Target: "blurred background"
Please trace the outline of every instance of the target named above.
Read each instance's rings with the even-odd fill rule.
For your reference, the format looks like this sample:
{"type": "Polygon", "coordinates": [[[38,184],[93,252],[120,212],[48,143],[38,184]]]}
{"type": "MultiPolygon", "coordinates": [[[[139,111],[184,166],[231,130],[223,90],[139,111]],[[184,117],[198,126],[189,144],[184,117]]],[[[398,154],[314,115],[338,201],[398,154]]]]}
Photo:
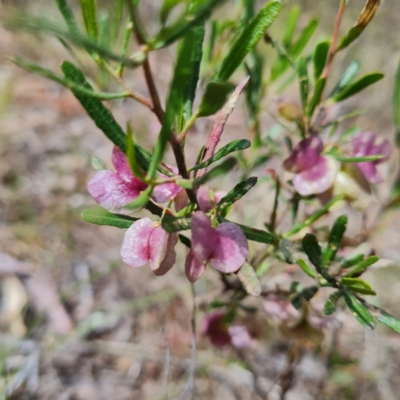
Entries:
{"type": "MultiPolygon", "coordinates": [[[[147,267],[134,270],[122,264],[119,253],[124,231],[115,228],[95,226],[83,222],[80,217],[81,210],[95,205],[87,193],[86,184],[94,173],[90,160],[94,154],[109,164],[112,146],[89,118],[69,91],[54,83],[13,66],[2,56],[17,55],[32,60],[58,73],[61,60],[71,57],[59,41],[51,37],[7,30],[0,25],[0,399],[77,400],[118,399],[166,399],[191,398],[187,390],[193,365],[191,324],[193,301],[191,288],[183,273],[185,248],[179,243],[177,265],[165,277],[155,277],[147,267]]],[[[323,329],[319,345],[314,345],[306,334],[284,334],[260,312],[250,318],[255,341],[249,349],[216,348],[198,334],[195,391],[197,399],[376,399],[395,400],[400,398],[400,337],[382,327],[372,332],[366,331],[346,312],[333,329],[323,329]],[[291,349],[294,341],[302,341],[301,355],[291,362],[291,349]],[[281,397],[284,385],[289,385],[285,395],[281,397]]],[[[400,57],[400,7],[397,0],[382,0],[376,16],[358,41],[336,58],[333,70],[332,85],[354,58],[360,60],[363,73],[378,70],[386,74],[385,79],[344,105],[350,109],[365,107],[368,111],[351,124],[379,133],[393,142],[392,95],[395,73],[400,57]]],[[[374,301],[399,318],[400,282],[400,212],[393,210],[386,213],[372,233],[369,244],[384,260],[367,275],[379,295],[374,301]]],[[[298,4],[301,8],[300,28],[306,26],[312,16],[321,22],[311,43],[332,33],[339,0],[291,0],[272,28],[270,34],[280,39],[290,5],[298,4]]],[[[150,112],[132,101],[113,101],[111,107],[122,127],[130,120],[142,144],[151,148],[159,128],[150,112]]],[[[16,12],[43,16],[62,22],[52,0],[1,0],[0,5],[0,22],[16,12]]],[[[245,204],[235,204],[235,219],[255,225],[263,220],[259,213],[269,215],[271,204],[268,185],[260,185],[249,195],[257,208],[245,209],[245,204]]],[[[175,58],[173,47],[152,54],[150,59],[158,87],[164,99],[175,58]]],[[[218,277],[210,271],[196,284],[197,322],[201,320],[207,305],[222,289],[218,277]]],[[[243,104],[239,103],[227,125],[224,141],[248,137],[243,104]]],[[[188,157],[194,160],[212,125],[213,118],[199,121],[188,139],[188,157]]],[[[149,32],[157,30],[159,0],[146,0],[141,3],[141,12],[149,32]]],[[[273,263],[265,278],[268,284],[296,276],[298,272],[286,264],[273,263]]],[[[364,4],[365,0],[351,0],[342,25],[343,33],[352,26],[364,4]]],[[[387,196],[397,173],[398,155],[394,150],[389,167],[389,180],[379,188],[378,196],[387,196]]],[[[138,70],[128,74],[128,81],[138,92],[148,94],[142,73],[138,70]]],[[[267,98],[262,116],[262,132],[268,132],[275,124],[268,111],[271,100],[267,98]]],[[[101,83],[96,67],[78,51],[77,56],[86,61],[86,72],[101,83]]],[[[230,189],[235,178],[214,182],[214,188],[230,189]]],[[[232,0],[214,15],[233,15],[232,0]]],[[[285,94],[298,101],[297,87],[292,84],[285,94]]],[[[276,56],[264,42],[259,47],[267,58],[276,56]]],[[[102,0],[100,9],[108,10],[113,2],[102,0]]],[[[249,305],[261,308],[257,299],[250,299],[249,305]]],[[[79,16],[79,3],[70,1],[79,16]]],[[[263,177],[267,165],[256,172],[263,177]]],[[[238,83],[242,72],[233,78],[238,83]]]]}

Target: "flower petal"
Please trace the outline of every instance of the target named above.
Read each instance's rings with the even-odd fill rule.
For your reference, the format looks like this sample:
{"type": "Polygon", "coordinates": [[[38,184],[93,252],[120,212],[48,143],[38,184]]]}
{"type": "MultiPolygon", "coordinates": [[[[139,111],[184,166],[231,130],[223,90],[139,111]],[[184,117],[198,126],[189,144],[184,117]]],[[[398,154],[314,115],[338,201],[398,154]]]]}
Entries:
{"type": "Polygon", "coordinates": [[[187,206],[188,202],[188,197],[186,191],[182,187],[179,192],[177,194],[174,199],[174,203],[175,209],[178,213],[179,212],[187,206]]]}
{"type": "Polygon", "coordinates": [[[149,239],[154,229],[154,222],[149,218],[144,218],[137,221],[126,231],[121,249],[121,256],[123,261],[128,265],[135,268],[144,266],[150,259],[149,239]]]}
{"type": "Polygon", "coordinates": [[[163,275],[171,269],[175,263],[176,259],[176,254],[174,248],[178,241],[178,237],[176,233],[168,233],[160,226],[154,228],[150,236],[149,242],[150,260],[150,266],[153,271],[156,275],[163,275]]]}
{"type": "Polygon", "coordinates": [[[112,154],[112,162],[117,172],[121,177],[124,180],[129,182],[133,176],[132,172],[129,166],[128,161],[126,156],[122,150],[116,146],[114,146],[112,154]]]}
{"type": "Polygon", "coordinates": [[[191,248],[195,257],[200,264],[204,264],[209,260],[215,249],[217,245],[218,240],[218,236],[215,230],[211,227],[211,223],[208,217],[202,211],[198,211],[193,213],[191,220],[192,234],[192,246],[191,248]]]}
{"type": "Polygon", "coordinates": [[[391,146],[389,142],[379,137],[375,134],[371,132],[362,132],[353,138],[351,142],[352,146],[352,154],[357,157],[369,156],[381,154],[385,157],[372,163],[376,164],[383,163],[389,158],[391,151],[391,146]]]}
{"type": "Polygon", "coordinates": [[[231,337],[231,344],[236,348],[244,348],[249,347],[252,345],[253,341],[252,337],[250,335],[246,326],[240,325],[233,325],[229,327],[228,331],[231,337]]]}
{"type": "Polygon", "coordinates": [[[319,194],[324,192],[330,188],[333,184],[339,168],[338,163],[329,157],[323,157],[319,156],[317,161],[311,168],[297,174],[293,179],[293,184],[297,192],[303,196],[307,196],[313,194],[319,194]]]}
{"type": "Polygon", "coordinates": [[[364,162],[362,163],[356,163],[357,166],[363,174],[368,181],[375,184],[378,184],[383,182],[383,178],[382,177],[378,171],[377,168],[373,162],[364,162]]]}
{"type": "Polygon", "coordinates": [[[231,336],[228,331],[228,326],[225,320],[225,312],[217,311],[213,313],[206,315],[202,321],[201,330],[201,334],[208,337],[213,345],[217,347],[221,347],[226,345],[231,342],[231,336]]]}
{"type": "Polygon", "coordinates": [[[180,191],[182,189],[175,183],[167,183],[165,184],[159,185],[155,187],[152,193],[152,199],[158,203],[165,203],[172,199],[174,199],[180,191]]]}
{"type": "Polygon", "coordinates": [[[87,189],[89,193],[99,205],[111,212],[114,212],[122,214],[130,214],[131,210],[124,210],[122,207],[138,197],[140,193],[143,189],[134,182],[128,182],[122,179],[118,173],[108,170],[104,170],[99,172],[88,182],[87,189]]]}
{"type": "Polygon", "coordinates": [[[203,274],[205,270],[206,264],[205,262],[202,263],[197,260],[194,256],[194,254],[192,250],[190,250],[186,258],[185,265],[185,274],[189,281],[191,282],[195,282],[203,274]]]}
{"type": "Polygon", "coordinates": [[[321,139],[317,136],[312,136],[299,142],[290,155],[283,163],[284,168],[289,171],[294,172],[301,172],[313,168],[320,158],[320,155],[323,149],[323,143],[321,139]]]}
{"type": "Polygon", "coordinates": [[[248,253],[248,242],[242,230],[235,224],[228,222],[224,222],[217,227],[215,231],[218,233],[218,242],[214,244],[214,251],[210,260],[210,263],[213,268],[221,272],[228,273],[235,272],[245,263],[248,253]]]}

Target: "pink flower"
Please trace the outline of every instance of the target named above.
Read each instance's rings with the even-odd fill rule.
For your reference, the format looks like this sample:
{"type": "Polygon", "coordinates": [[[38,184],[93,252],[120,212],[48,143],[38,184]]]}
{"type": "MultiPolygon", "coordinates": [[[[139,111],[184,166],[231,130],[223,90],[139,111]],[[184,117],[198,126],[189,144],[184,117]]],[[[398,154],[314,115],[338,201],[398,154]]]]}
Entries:
{"type": "MultiPolygon", "coordinates": [[[[142,191],[146,189],[147,185],[138,178],[134,176],[129,166],[126,155],[117,147],[113,147],[112,162],[116,170],[115,172],[107,170],[100,171],[90,180],[87,186],[88,191],[95,201],[108,211],[123,214],[130,214],[132,211],[123,207],[138,197],[142,191]]],[[[166,202],[175,197],[180,189],[175,183],[167,183],[156,187],[153,192],[152,198],[157,202],[162,203],[166,202]]]]}
{"type": "Polygon", "coordinates": [[[248,253],[248,245],[247,240],[242,230],[235,224],[228,222],[221,223],[216,229],[212,228],[209,218],[201,210],[193,213],[191,220],[192,234],[192,245],[186,259],[185,270],[187,278],[192,282],[196,281],[203,273],[207,264],[210,263],[212,267],[218,271],[225,273],[229,273],[237,271],[245,263],[248,253]]]}
{"type": "Polygon", "coordinates": [[[335,179],[338,169],[337,163],[332,158],[320,156],[324,147],[322,140],[317,136],[313,136],[301,141],[294,149],[288,158],[284,161],[283,165],[285,169],[296,174],[293,180],[293,184],[297,192],[304,196],[323,193],[331,187],[335,179]]]}
{"type": "Polygon", "coordinates": [[[130,210],[122,208],[127,204],[139,196],[142,191],[148,186],[132,174],[125,155],[118,147],[114,147],[112,155],[112,162],[117,172],[106,170],[98,172],[89,182],[87,186],[88,191],[95,201],[108,211],[123,214],[129,214],[130,210]]]}
{"type": "Polygon", "coordinates": [[[253,341],[246,327],[242,325],[233,325],[229,326],[226,315],[223,311],[216,311],[216,312],[206,315],[202,321],[201,334],[208,337],[212,344],[217,347],[221,347],[230,344],[237,348],[249,347],[253,341]]]}
{"type": "Polygon", "coordinates": [[[156,275],[163,275],[169,271],[175,263],[176,257],[174,248],[178,241],[178,237],[176,233],[167,233],[161,226],[159,222],[152,221],[150,218],[144,218],[135,222],[127,231],[124,238],[121,250],[121,257],[126,264],[134,268],[141,267],[149,263],[152,270],[156,275]]]}
{"type": "Polygon", "coordinates": [[[383,180],[376,167],[376,165],[380,164],[388,160],[391,152],[391,147],[389,142],[378,137],[373,132],[363,132],[353,138],[351,143],[352,147],[352,155],[356,157],[361,157],[377,155],[384,155],[382,159],[375,161],[356,163],[357,167],[361,170],[367,180],[371,183],[377,184],[382,182],[383,180]]]}

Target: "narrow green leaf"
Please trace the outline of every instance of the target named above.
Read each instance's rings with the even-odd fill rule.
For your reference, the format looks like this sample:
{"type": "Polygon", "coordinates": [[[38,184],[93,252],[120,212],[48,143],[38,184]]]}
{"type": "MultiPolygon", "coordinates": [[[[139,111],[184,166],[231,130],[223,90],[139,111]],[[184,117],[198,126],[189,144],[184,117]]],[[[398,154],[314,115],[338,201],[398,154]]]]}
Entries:
{"type": "Polygon", "coordinates": [[[233,152],[243,150],[248,148],[251,146],[251,142],[246,139],[238,139],[240,140],[235,140],[231,142],[224,146],[219,150],[210,158],[206,161],[198,164],[189,169],[189,171],[196,171],[201,169],[206,168],[213,163],[218,161],[227,155],[233,152]]]}
{"type": "MultiPolygon", "coordinates": [[[[116,121],[108,109],[104,106],[100,100],[94,98],[84,94],[82,92],[71,89],[75,96],[95,123],[112,142],[123,151],[126,152],[126,135],[116,121]]],[[[62,65],[62,71],[67,78],[78,85],[93,91],[93,89],[79,69],[69,62],[65,61],[62,65]]],[[[136,153],[136,158],[138,163],[143,170],[147,170],[151,159],[151,154],[146,150],[137,144],[135,147],[136,153]]],[[[168,176],[170,175],[170,171],[158,165],[158,170],[168,176]]]]}
{"type": "MultiPolygon", "coordinates": [[[[362,261],[358,263],[348,272],[343,276],[346,277],[352,277],[361,275],[364,271],[365,271],[372,265],[378,261],[380,259],[376,256],[369,256],[367,259],[362,261]]],[[[342,268],[347,268],[346,264],[342,262],[342,268]]]]}
{"type": "MultiPolygon", "coordinates": [[[[260,230],[246,226],[236,223],[234,224],[238,226],[243,230],[243,231],[245,235],[248,240],[267,244],[277,244],[277,238],[272,234],[266,231],[260,230]]],[[[232,222],[221,218],[219,219],[223,222],[232,222]]]]}
{"type": "Polygon", "coordinates": [[[356,278],[347,277],[343,277],[340,283],[348,287],[348,289],[354,292],[367,295],[376,295],[376,293],[368,283],[363,280],[356,278]]]}
{"type": "Polygon", "coordinates": [[[292,255],[292,244],[289,240],[285,239],[281,239],[279,244],[279,248],[283,255],[285,260],[288,264],[295,264],[295,262],[292,255]]]}
{"type": "Polygon", "coordinates": [[[360,36],[360,35],[372,19],[375,14],[380,3],[380,0],[367,0],[366,4],[361,12],[355,25],[351,29],[348,33],[341,41],[338,47],[337,52],[345,48],[360,36]]]}
{"type": "Polygon", "coordinates": [[[330,46],[330,41],[326,41],[319,43],[316,47],[313,56],[314,73],[314,77],[315,81],[318,81],[324,69],[326,62],[330,46]]]}
{"type": "Polygon", "coordinates": [[[323,258],[323,263],[325,266],[330,264],[334,259],[339,248],[342,238],[347,227],[348,220],[346,215],[341,215],[343,216],[338,217],[335,222],[331,230],[329,235],[327,247],[324,253],[323,258]]]}
{"type": "Polygon", "coordinates": [[[345,71],[339,81],[334,88],[328,97],[332,97],[350,84],[358,73],[360,69],[360,65],[361,66],[359,61],[353,61],[345,71]]]}
{"type": "Polygon", "coordinates": [[[234,158],[227,158],[226,160],[203,175],[195,180],[193,184],[193,188],[196,188],[213,179],[221,175],[225,175],[237,165],[237,160],[234,158]]]}
{"type": "Polygon", "coordinates": [[[56,82],[60,84],[64,87],[68,89],[73,90],[77,93],[96,99],[101,100],[109,100],[123,98],[129,97],[127,93],[112,93],[96,92],[93,90],[87,88],[89,87],[80,85],[73,81],[64,77],[58,75],[49,70],[38,65],[22,59],[18,58],[10,59],[13,63],[26,70],[40,75],[46,78],[56,82]]]}
{"type": "Polygon", "coordinates": [[[206,87],[198,110],[198,116],[201,117],[209,116],[214,114],[221,109],[226,102],[229,95],[235,87],[231,83],[225,82],[209,82],[206,87]]]}
{"type": "Polygon", "coordinates": [[[127,136],[126,134],[127,140],[127,148],[126,153],[129,163],[130,168],[133,174],[134,175],[139,178],[143,180],[144,179],[144,175],[137,161],[136,155],[137,153],[135,144],[133,138],[133,134],[132,129],[130,124],[128,122],[127,129],[127,136]]]}
{"type": "Polygon", "coordinates": [[[181,3],[185,4],[189,3],[185,0],[163,0],[160,10],[160,20],[163,25],[165,25],[170,14],[173,9],[181,3]]]}
{"type": "Polygon", "coordinates": [[[318,292],[319,288],[318,286],[311,286],[311,287],[303,289],[293,297],[292,296],[291,302],[293,306],[297,309],[300,309],[302,306],[304,301],[308,302],[309,301],[314,297],[317,292],[318,292]]]}
{"type": "Polygon", "coordinates": [[[376,315],[377,320],[382,323],[394,330],[395,332],[400,333],[400,320],[397,319],[385,311],[384,310],[380,310],[380,311],[381,312],[376,315]]]}
{"type": "Polygon", "coordinates": [[[300,88],[300,95],[303,111],[305,114],[307,110],[309,91],[309,81],[307,67],[307,62],[305,58],[301,57],[298,62],[298,76],[300,88]]]}
{"type": "Polygon", "coordinates": [[[72,11],[67,2],[67,0],[55,0],[56,3],[59,10],[63,16],[64,19],[71,33],[79,33],[79,29],[72,11]]]}
{"type": "Polygon", "coordinates": [[[256,45],[278,15],[282,7],[281,2],[273,0],[267,3],[256,16],[244,29],[233,45],[232,45],[228,54],[224,59],[216,77],[216,81],[224,82],[228,80],[244,60],[246,56],[256,45]]]}
{"type": "Polygon", "coordinates": [[[259,280],[255,270],[254,270],[253,266],[246,262],[240,269],[237,275],[245,290],[249,295],[255,296],[259,296],[261,293],[261,284],[259,280]]]}
{"type": "Polygon", "coordinates": [[[229,207],[237,201],[241,199],[250,189],[256,185],[258,178],[256,177],[251,177],[246,180],[241,182],[234,187],[231,191],[220,200],[217,206],[217,211],[222,213],[229,207]]]}
{"type": "Polygon", "coordinates": [[[335,154],[334,153],[334,157],[339,161],[343,163],[354,163],[371,162],[380,160],[386,156],[382,155],[376,155],[360,157],[342,157],[335,154]]]}
{"type": "Polygon", "coordinates": [[[317,82],[315,87],[314,92],[307,111],[307,115],[310,119],[313,115],[316,107],[320,104],[323,91],[325,87],[326,83],[326,78],[319,78],[317,82]]]}
{"type": "Polygon", "coordinates": [[[274,81],[280,77],[289,67],[291,64],[289,60],[296,60],[301,54],[306,46],[313,35],[315,31],[318,26],[318,22],[316,19],[312,19],[305,29],[302,32],[300,36],[296,42],[290,47],[287,53],[287,57],[280,57],[277,61],[272,67],[271,80],[274,81]]]}
{"type": "Polygon", "coordinates": [[[190,204],[185,207],[180,211],[176,214],[176,217],[185,217],[185,216],[190,214],[197,209],[197,204],[190,203],[190,204]]]}
{"type": "Polygon", "coordinates": [[[123,229],[128,229],[134,222],[139,219],[129,217],[122,215],[113,214],[101,208],[92,208],[94,209],[89,209],[82,212],[82,219],[87,222],[98,225],[112,226],[123,229]]]}
{"type": "Polygon", "coordinates": [[[303,247],[304,252],[306,253],[310,261],[316,268],[318,272],[322,269],[323,265],[322,260],[322,255],[321,248],[315,235],[311,234],[306,234],[302,241],[303,247]]]}
{"type": "Polygon", "coordinates": [[[382,79],[385,76],[381,73],[373,73],[366,75],[355,82],[346,87],[340,92],[336,94],[333,98],[334,102],[339,102],[344,100],[358,93],[366,88],[382,79]]]}
{"type": "Polygon", "coordinates": [[[97,20],[96,0],[80,0],[81,9],[86,29],[89,37],[95,41],[97,41],[99,34],[99,32],[97,20]]]}
{"type": "Polygon", "coordinates": [[[204,19],[216,8],[227,0],[205,0],[203,1],[195,1],[198,5],[195,7],[190,9],[188,13],[180,18],[175,22],[169,26],[163,27],[155,37],[149,41],[148,46],[151,50],[159,49],[168,46],[180,38],[184,36],[187,31],[204,19]]]}
{"type": "Polygon", "coordinates": [[[343,292],[346,303],[348,307],[352,313],[356,318],[365,328],[369,329],[373,329],[375,325],[375,321],[374,318],[366,307],[362,304],[360,302],[356,297],[348,292],[343,292]]]}
{"type": "Polygon", "coordinates": [[[124,206],[123,208],[128,210],[135,211],[140,209],[146,206],[150,199],[153,190],[153,186],[148,186],[146,190],[145,190],[135,199],[131,202],[124,206]]]}
{"type": "Polygon", "coordinates": [[[318,278],[317,277],[316,273],[310,268],[304,260],[298,258],[297,263],[303,271],[306,274],[310,277],[314,279],[318,278]]]}
{"type": "Polygon", "coordinates": [[[339,195],[333,199],[326,204],[320,209],[313,214],[308,218],[303,223],[295,225],[291,230],[284,235],[284,238],[287,238],[297,233],[306,227],[310,226],[312,224],[328,212],[331,207],[339,201],[344,199],[344,195],[339,195]]]}
{"type": "Polygon", "coordinates": [[[283,45],[286,49],[290,48],[290,47],[292,43],[293,37],[297,24],[301,9],[298,5],[296,5],[292,7],[292,8],[287,19],[285,29],[283,40],[283,45]]]}
{"type": "Polygon", "coordinates": [[[91,159],[91,163],[96,172],[99,172],[103,170],[107,170],[107,166],[105,165],[104,161],[99,158],[100,157],[94,156],[91,159]]]}
{"type": "Polygon", "coordinates": [[[162,219],[162,226],[164,230],[171,233],[176,232],[182,231],[183,230],[187,230],[191,229],[191,222],[190,218],[178,218],[168,214],[166,214],[162,219]]]}
{"type": "Polygon", "coordinates": [[[364,255],[362,254],[358,254],[348,259],[342,259],[340,264],[341,268],[349,268],[357,264],[364,259],[364,255]]]}
{"type": "Polygon", "coordinates": [[[326,315],[330,315],[334,313],[336,310],[336,306],[337,302],[342,295],[343,297],[343,292],[341,291],[336,291],[331,294],[326,302],[325,301],[324,308],[324,312],[326,315]]]}
{"type": "MultiPolygon", "coordinates": [[[[192,115],[193,103],[195,98],[197,85],[199,80],[200,66],[203,54],[203,43],[205,32],[204,20],[200,19],[197,24],[192,27],[185,35],[179,49],[180,56],[187,59],[187,75],[185,80],[181,82],[182,98],[182,104],[178,119],[178,131],[181,132],[185,124],[190,118],[192,115]]],[[[193,0],[192,5],[190,9],[196,9],[199,3],[199,0],[193,0]]]]}

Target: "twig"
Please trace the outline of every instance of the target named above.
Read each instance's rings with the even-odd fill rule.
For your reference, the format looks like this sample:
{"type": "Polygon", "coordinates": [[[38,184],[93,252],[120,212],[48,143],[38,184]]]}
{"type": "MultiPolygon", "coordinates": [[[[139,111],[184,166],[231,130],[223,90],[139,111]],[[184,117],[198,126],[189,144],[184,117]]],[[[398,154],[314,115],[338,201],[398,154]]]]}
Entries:
{"type": "Polygon", "coordinates": [[[163,384],[163,391],[165,394],[163,399],[168,400],[168,382],[169,378],[170,360],[170,347],[169,343],[168,338],[164,329],[164,327],[161,327],[161,330],[165,338],[166,344],[166,345],[165,366],[163,384]]]}

